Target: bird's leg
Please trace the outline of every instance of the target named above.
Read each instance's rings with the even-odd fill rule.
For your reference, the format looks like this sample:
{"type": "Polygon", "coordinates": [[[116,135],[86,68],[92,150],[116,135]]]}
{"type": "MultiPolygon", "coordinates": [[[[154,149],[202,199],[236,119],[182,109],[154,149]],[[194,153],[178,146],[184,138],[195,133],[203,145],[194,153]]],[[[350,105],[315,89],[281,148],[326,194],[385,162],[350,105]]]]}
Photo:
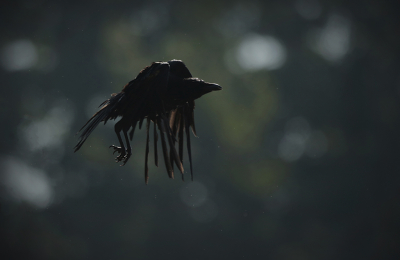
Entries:
{"type": "Polygon", "coordinates": [[[123,164],[121,166],[125,165],[126,163],[129,159],[132,154],[132,152],[130,151],[132,151],[128,136],[129,125],[128,127],[124,127],[122,130],[124,135],[127,147],[126,152],[126,154],[123,159],[123,164]]]}
{"type": "Polygon", "coordinates": [[[114,127],[115,132],[118,138],[119,142],[121,146],[120,147],[113,145],[110,146],[110,149],[112,146],[114,150],[113,154],[118,151],[119,155],[115,158],[116,162],[122,161],[124,158],[126,154],[125,148],[120,133],[123,127],[123,125],[122,120],[118,122],[117,122],[114,127]]]}

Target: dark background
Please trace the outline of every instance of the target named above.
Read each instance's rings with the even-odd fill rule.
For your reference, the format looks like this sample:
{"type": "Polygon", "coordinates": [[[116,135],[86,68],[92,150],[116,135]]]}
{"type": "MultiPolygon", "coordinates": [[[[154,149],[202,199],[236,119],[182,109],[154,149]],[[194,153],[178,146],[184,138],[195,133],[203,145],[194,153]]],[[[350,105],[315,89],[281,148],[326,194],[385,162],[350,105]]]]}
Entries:
{"type": "Polygon", "coordinates": [[[1,259],[399,259],[400,255],[399,99],[400,91],[400,21],[398,1],[320,1],[314,0],[270,1],[42,1],[3,2],[0,9],[1,143],[0,207],[1,259]],[[194,76],[220,84],[224,90],[206,95],[197,101],[195,114],[199,138],[192,138],[195,182],[169,179],[163,166],[156,169],[151,158],[149,186],[144,184],[144,131],[137,131],[133,145],[134,155],[125,167],[119,167],[107,146],[117,143],[112,122],[96,130],[78,153],[73,153],[77,131],[111,93],[117,92],[143,68],[153,61],[166,61],[174,58],[183,60],[194,76]]]}

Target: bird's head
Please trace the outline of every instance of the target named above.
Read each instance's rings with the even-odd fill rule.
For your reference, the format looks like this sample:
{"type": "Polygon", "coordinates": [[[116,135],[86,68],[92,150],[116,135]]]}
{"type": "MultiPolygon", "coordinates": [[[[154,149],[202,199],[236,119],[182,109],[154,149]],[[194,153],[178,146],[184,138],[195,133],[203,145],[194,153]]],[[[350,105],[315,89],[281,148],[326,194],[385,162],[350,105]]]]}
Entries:
{"type": "Polygon", "coordinates": [[[213,91],[222,90],[222,87],[217,84],[213,83],[209,83],[197,78],[185,78],[184,81],[184,90],[186,93],[186,95],[190,96],[191,99],[195,99],[199,98],[203,95],[213,91]]]}

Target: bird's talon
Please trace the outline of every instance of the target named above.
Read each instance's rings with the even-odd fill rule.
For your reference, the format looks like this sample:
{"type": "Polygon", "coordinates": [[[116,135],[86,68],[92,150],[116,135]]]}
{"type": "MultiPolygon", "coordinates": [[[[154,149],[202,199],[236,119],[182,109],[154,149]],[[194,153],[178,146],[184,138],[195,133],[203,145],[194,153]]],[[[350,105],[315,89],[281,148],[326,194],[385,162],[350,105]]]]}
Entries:
{"type": "Polygon", "coordinates": [[[114,150],[113,154],[115,154],[115,152],[118,152],[119,154],[115,159],[115,160],[117,163],[121,161],[125,161],[125,162],[127,161],[126,156],[127,158],[126,154],[127,154],[125,150],[120,147],[114,146],[116,145],[112,145],[108,148],[111,148],[111,146],[114,150]]]}

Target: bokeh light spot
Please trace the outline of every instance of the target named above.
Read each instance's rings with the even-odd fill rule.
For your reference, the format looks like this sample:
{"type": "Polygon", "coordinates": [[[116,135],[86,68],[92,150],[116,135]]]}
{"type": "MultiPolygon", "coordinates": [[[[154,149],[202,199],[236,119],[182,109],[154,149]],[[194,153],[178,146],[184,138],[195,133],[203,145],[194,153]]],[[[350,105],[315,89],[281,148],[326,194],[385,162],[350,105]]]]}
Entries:
{"type": "Polygon", "coordinates": [[[32,67],[36,64],[38,60],[38,56],[37,49],[33,43],[29,40],[23,39],[25,40],[20,40],[14,41],[3,47],[1,58],[1,63],[3,68],[8,71],[15,71],[24,70],[28,69],[32,67]]]}
{"type": "Polygon", "coordinates": [[[236,58],[239,65],[245,70],[253,71],[262,69],[273,70],[282,67],[286,60],[286,51],[283,45],[275,38],[271,36],[264,36],[256,34],[250,34],[245,37],[240,44],[237,50],[236,54],[236,58]]]}
{"type": "Polygon", "coordinates": [[[329,17],[326,25],[323,29],[317,30],[311,33],[309,37],[309,41],[310,47],[324,58],[329,61],[334,62],[341,60],[348,53],[350,49],[351,25],[350,21],[342,16],[334,14],[329,17]]]}
{"type": "Polygon", "coordinates": [[[29,166],[22,161],[13,158],[9,158],[3,161],[4,172],[1,177],[1,183],[5,186],[6,194],[12,199],[18,201],[25,201],[40,208],[47,207],[52,202],[53,192],[50,182],[44,171],[29,166]]]}
{"type": "Polygon", "coordinates": [[[279,145],[278,149],[278,153],[281,159],[286,161],[291,162],[298,160],[303,154],[305,150],[306,146],[310,133],[310,127],[308,122],[302,117],[296,117],[289,120],[286,124],[285,129],[285,133],[279,145]]]}
{"type": "Polygon", "coordinates": [[[49,148],[53,148],[58,146],[62,143],[63,139],[62,137],[69,131],[71,123],[73,118],[73,114],[70,110],[65,107],[61,106],[57,106],[50,110],[46,116],[42,120],[38,120],[33,122],[25,128],[23,132],[25,140],[32,151],[47,147],[49,148]]]}

